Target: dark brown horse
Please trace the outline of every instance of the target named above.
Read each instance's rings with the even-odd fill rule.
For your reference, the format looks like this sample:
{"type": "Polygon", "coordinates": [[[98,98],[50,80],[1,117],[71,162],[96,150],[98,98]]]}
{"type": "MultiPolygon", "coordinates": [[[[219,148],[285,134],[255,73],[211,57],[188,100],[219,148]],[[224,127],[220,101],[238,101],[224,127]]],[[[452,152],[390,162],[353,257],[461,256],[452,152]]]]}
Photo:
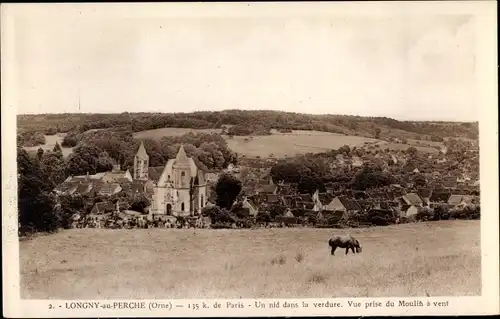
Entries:
{"type": "Polygon", "coordinates": [[[328,243],[331,248],[331,255],[334,255],[335,251],[338,247],[347,249],[346,250],[346,255],[348,254],[349,250],[350,249],[351,249],[353,253],[361,253],[362,249],[360,245],[358,240],[351,236],[338,236],[338,235],[329,239],[328,243]]]}

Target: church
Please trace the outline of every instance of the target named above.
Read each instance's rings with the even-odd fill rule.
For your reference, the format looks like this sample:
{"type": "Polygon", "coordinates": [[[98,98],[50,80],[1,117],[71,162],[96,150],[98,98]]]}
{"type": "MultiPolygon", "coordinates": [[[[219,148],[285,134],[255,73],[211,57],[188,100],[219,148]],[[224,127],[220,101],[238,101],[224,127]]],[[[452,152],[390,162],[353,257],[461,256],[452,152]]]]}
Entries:
{"type": "Polygon", "coordinates": [[[205,172],[199,168],[195,159],[186,155],[183,145],[181,145],[175,158],[168,160],[165,166],[159,169],[155,167],[149,167],[149,156],[146,151],[142,140],[138,150],[134,158],[134,165],[133,176],[134,180],[140,180],[152,184],[153,191],[151,207],[151,214],[155,215],[174,216],[186,216],[200,214],[207,202],[207,184],[205,178],[205,172]]]}

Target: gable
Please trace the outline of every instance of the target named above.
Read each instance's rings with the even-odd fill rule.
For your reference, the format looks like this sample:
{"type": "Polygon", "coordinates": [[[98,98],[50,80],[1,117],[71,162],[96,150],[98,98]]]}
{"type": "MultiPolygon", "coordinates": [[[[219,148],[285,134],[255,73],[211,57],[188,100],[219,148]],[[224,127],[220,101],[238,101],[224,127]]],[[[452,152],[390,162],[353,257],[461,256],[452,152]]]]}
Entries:
{"type": "Polygon", "coordinates": [[[340,197],[335,197],[327,206],[328,210],[346,210],[346,208],[342,203],[339,198],[340,197]]]}
{"type": "Polygon", "coordinates": [[[169,159],[164,167],[159,179],[158,180],[158,185],[164,186],[168,179],[168,178],[169,174],[172,181],[173,179],[173,175],[172,177],[173,170],[173,166],[175,159],[169,159]]]}

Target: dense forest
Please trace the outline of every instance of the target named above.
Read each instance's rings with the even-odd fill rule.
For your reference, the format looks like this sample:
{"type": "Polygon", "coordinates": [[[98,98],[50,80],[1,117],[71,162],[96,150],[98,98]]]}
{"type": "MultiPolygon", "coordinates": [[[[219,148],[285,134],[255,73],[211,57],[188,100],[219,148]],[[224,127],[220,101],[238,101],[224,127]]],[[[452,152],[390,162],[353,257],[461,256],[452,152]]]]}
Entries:
{"type": "Polygon", "coordinates": [[[221,128],[225,125],[232,126],[227,133],[233,135],[268,135],[270,129],[276,129],[282,132],[292,130],[311,130],[379,138],[387,138],[391,137],[423,139],[437,141],[449,137],[478,138],[478,123],[440,122],[422,122],[400,121],[384,117],[368,117],[341,115],[315,115],[273,111],[259,111],[228,110],[219,112],[167,113],[136,113],[104,114],[56,114],[18,115],[18,141],[20,146],[30,146],[42,144],[41,138],[37,137],[33,138],[36,132],[52,135],[61,132],[76,134],[95,129],[111,128],[116,130],[136,132],[167,127],[202,129],[215,128],[221,128]]]}

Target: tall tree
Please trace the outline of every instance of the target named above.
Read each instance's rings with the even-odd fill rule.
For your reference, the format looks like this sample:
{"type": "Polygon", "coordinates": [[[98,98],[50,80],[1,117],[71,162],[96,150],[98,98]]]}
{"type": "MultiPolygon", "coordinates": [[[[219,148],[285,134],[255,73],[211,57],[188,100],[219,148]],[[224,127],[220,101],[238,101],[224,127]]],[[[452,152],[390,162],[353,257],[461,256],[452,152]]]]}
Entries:
{"type": "Polygon", "coordinates": [[[44,171],[48,176],[49,181],[55,186],[63,182],[66,177],[66,164],[60,152],[47,152],[43,157],[41,161],[41,166],[44,171]]]}
{"type": "Polygon", "coordinates": [[[216,203],[218,207],[229,209],[232,207],[234,201],[237,197],[241,191],[242,187],[241,182],[233,176],[229,174],[222,174],[219,178],[216,185],[216,192],[217,196],[216,203]]]}
{"type": "Polygon", "coordinates": [[[60,152],[62,155],[62,149],[58,142],[56,140],[56,143],[53,149],[53,152],[57,152],[55,153],[60,152]]]}
{"type": "Polygon", "coordinates": [[[31,159],[25,150],[18,149],[17,153],[18,175],[18,213],[21,233],[25,232],[38,231],[48,232],[55,231],[60,225],[60,220],[54,210],[55,202],[54,198],[51,193],[52,187],[48,177],[40,167],[39,161],[35,161],[31,159]]]}

